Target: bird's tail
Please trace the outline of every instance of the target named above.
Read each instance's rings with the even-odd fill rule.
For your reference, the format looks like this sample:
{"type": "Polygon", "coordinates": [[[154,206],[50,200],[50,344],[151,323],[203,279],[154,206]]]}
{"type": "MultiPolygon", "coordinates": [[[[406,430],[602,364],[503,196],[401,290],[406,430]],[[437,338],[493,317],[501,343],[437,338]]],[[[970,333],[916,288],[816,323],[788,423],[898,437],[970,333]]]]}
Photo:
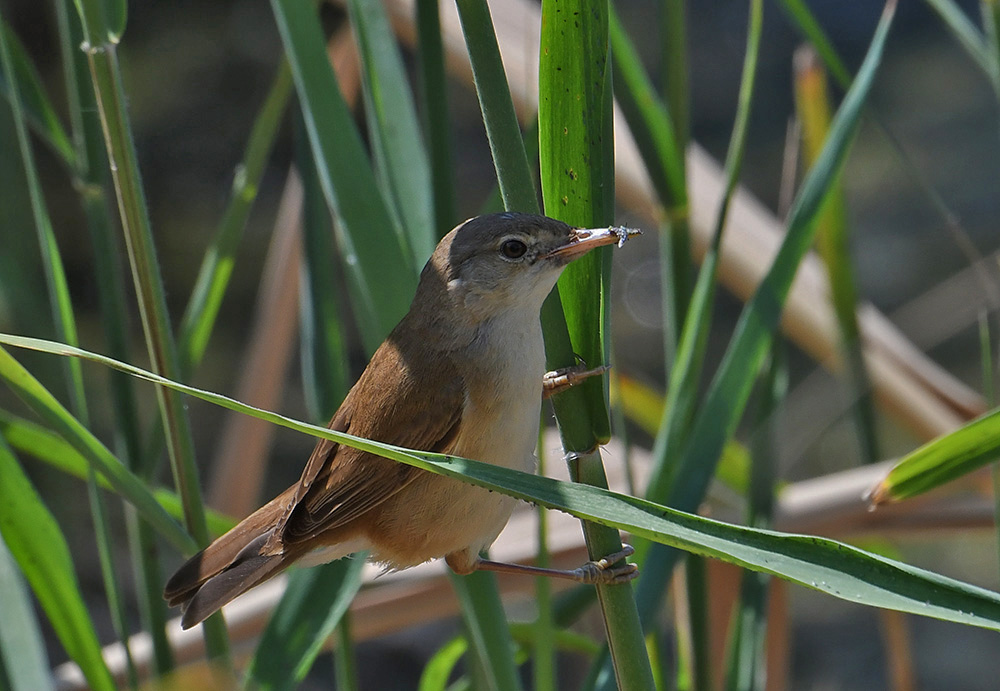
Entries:
{"type": "Polygon", "coordinates": [[[300,554],[284,553],[273,555],[260,555],[261,549],[270,537],[288,499],[289,490],[267,504],[185,563],[167,582],[164,593],[168,606],[182,606],[182,627],[186,629],[197,624],[241,594],[278,574],[287,568],[300,554]]]}
{"type": "Polygon", "coordinates": [[[264,535],[249,544],[246,549],[233,563],[218,574],[209,578],[183,602],[181,624],[184,629],[191,628],[243,593],[271,578],[287,568],[295,559],[289,555],[262,556],[259,552],[268,536],[264,535]]]}

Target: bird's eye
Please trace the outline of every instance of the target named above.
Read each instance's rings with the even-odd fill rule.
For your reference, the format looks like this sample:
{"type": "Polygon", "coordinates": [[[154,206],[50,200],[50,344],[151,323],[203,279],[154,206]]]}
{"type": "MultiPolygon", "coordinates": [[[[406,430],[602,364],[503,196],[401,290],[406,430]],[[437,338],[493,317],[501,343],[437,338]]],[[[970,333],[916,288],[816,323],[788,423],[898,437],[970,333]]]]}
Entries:
{"type": "Polygon", "coordinates": [[[503,242],[500,248],[501,254],[508,259],[518,259],[524,256],[527,251],[527,246],[523,241],[515,239],[510,239],[503,242]]]}

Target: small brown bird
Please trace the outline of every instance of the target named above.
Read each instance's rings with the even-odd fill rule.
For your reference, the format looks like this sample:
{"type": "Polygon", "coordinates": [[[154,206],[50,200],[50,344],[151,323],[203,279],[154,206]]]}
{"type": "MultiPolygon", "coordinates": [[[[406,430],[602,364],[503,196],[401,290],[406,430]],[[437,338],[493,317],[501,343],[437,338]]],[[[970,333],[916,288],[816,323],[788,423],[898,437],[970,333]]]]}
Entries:
{"type": "MultiPolygon", "coordinates": [[[[540,308],[566,264],[595,247],[622,242],[633,232],[618,228],[579,230],[547,217],[512,212],[475,217],[452,230],[441,241],[423,270],[409,311],[381,346],[328,425],[331,429],[403,447],[455,455],[533,473],[542,395],[551,395],[605,368],[583,371],[576,367],[545,375],[540,308]]],[[[299,481],[185,563],[167,583],[164,595],[171,606],[182,605],[184,629],[195,625],[236,597],[297,562],[315,564],[367,550],[371,559],[391,569],[403,569],[441,556],[456,573],[467,574],[478,569],[535,573],[591,583],[618,583],[636,577],[634,564],[615,565],[631,553],[631,548],[568,572],[487,561],[478,555],[494,541],[507,522],[517,500],[326,440],[319,440],[299,481]]]]}

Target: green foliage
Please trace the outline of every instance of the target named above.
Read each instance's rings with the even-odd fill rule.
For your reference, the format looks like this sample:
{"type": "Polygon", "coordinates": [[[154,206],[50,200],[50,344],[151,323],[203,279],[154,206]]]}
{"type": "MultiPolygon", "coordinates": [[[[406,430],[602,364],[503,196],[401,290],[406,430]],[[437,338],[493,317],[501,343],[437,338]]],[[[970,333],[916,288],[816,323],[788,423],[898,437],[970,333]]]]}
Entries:
{"type": "MultiPolygon", "coordinates": [[[[850,256],[846,202],[841,181],[832,182],[832,190],[818,221],[816,244],[819,254],[825,265],[831,288],[831,297],[841,336],[842,355],[848,370],[848,389],[852,400],[858,401],[853,407],[861,449],[861,462],[872,463],[879,459],[875,422],[874,403],[870,393],[871,387],[861,349],[861,334],[856,314],[857,302],[853,263],[850,256]]],[[[826,75],[811,49],[803,48],[796,55],[795,87],[797,112],[802,132],[804,161],[807,166],[811,166],[820,152],[828,132],[831,119],[826,75]]]]}
{"type": "Polygon", "coordinates": [[[440,648],[431,658],[425,666],[420,680],[419,691],[445,691],[448,687],[448,681],[454,668],[468,649],[468,641],[463,637],[456,637],[440,648]]]}
{"type": "Polygon", "coordinates": [[[86,358],[212,403],[310,435],[331,440],[432,472],[459,479],[551,509],[557,509],[584,520],[615,528],[655,542],[775,575],[850,601],[1000,630],[1000,595],[828,539],[780,533],[737,526],[677,511],[648,501],[580,483],[555,480],[466,459],[431,453],[417,452],[353,436],[264,411],[217,394],[166,379],[148,371],[75,348],[40,340],[0,334],[0,343],[51,353],[86,358]]]}
{"type": "Polygon", "coordinates": [[[402,60],[383,5],[362,0],[349,0],[351,22],[361,58],[366,113],[373,158],[383,194],[404,240],[412,252],[414,266],[421,267],[429,257],[438,241],[432,218],[432,203],[430,169],[402,60]]]}
{"type": "MultiPolygon", "coordinates": [[[[0,22],[0,29],[3,33],[3,40],[7,44],[18,88],[18,96],[23,106],[25,119],[32,128],[62,159],[69,167],[75,163],[76,155],[71,141],[42,85],[41,81],[20,40],[10,29],[6,22],[0,22]]],[[[10,101],[12,97],[10,90],[12,81],[6,65],[0,65],[0,92],[6,100],[10,101]]]]}
{"type": "MultiPolygon", "coordinates": [[[[748,398],[752,384],[769,348],[780,319],[781,308],[799,264],[812,242],[818,214],[844,161],[860,116],[861,109],[877,71],[893,16],[892,12],[886,12],[880,22],[859,75],[837,113],[824,149],[804,182],[789,214],[786,235],[768,273],[743,311],[726,353],[695,417],[670,490],[669,505],[694,510],[704,495],[725,442],[734,432],[748,398]]],[[[677,556],[661,548],[654,550],[645,564],[647,577],[652,572],[661,579],[671,568],[677,556]]],[[[663,589],[640,585],[639,600],[647,606],[663,589]]],[[[658,580],[655,576],[644,582],[652,584],[658,580]]]]}
{"type": "Polygon", "coordinates": [[[366,154],[325,52],[318,16],[313,5],[295,0],[273,0],[272,5],[282,39],[285,44],[322,188],[334,217],[338,247],[348,274],[351,299],[367,351],[372,352],[405,312],[416,286],[417,272],[405,239],[396,226],[378,189],[370,160],[366,154]]]}
{"type": "MultiPolygon", "coordinates": [[[[539,162],[545,213],[576,227],[597,227],[613,225],[614,201],[612,91],[611,71],[608,64],[608,15],[605,7],[590,9],[583,3],[552,3],[543,3],[539,84],[539,162]],[[589,59],[579,59],[581,49],[589,59]]],[[[586,362],[595,364],[608,362],[607,310],[601,308],[610,283],[610,249],[600,249],[574,262],[564,271],[558,286],[573,353],[586,362]]],[[[585,418],[569,423],[561,411],[557,413],[568,450],[585,452],[610,439],[610,422],[607,410],[607,378],[592,378],[567,395],[580,401],[585,418]]]]}
{"type": "MultiPolygon", "coordinates": [[[[0,618],[0,684],[2,684],[2,673],[6,672],[7,682],[11,691],[41,691],[52,688],[48,667],[48,660],[39,626],[31,607],[31,601],[17,565],[4,541],[0,540],[0,599],[4,602],[5,616],[0,618]]],[[[7,450],[0,450],[0,454],[7,453],[7,450]]]]}
{"type": "MultiPolygon", "coordinates": [[[[576,227],[605,227],[614,224],[614,153],[613,84],[608,45],[609,5],[582,1],[545,0],[542,4],[539,77],[539,157],[542,194],[546,214],[576,227]]],[[[591,252],[567,266],[557,285],[573,356],[587,363],[604,364],[610,360],[607,297],[610,287],[611,247],[591,252]]],[[[554,407],[572,479],[577,482],[606,489],[608,483],[598,446],[611,438],[607,377],[594,378],[555,398],[554,407]]],[[[654,688],[631,586],[597,586],[618,687],[625,690],[654,688]]],[[[622,549],[618,533],[586,522],[583,527],[590,559],[599,559],[622,549]]]]}
{"type": "MultiPolygon", "coordinates": [[[[32,589],[66,651],[78,665],[92,688],[112,690],[115,685],[101,655],[100,645],[80,593],[68,547],[58,525],[20,467],[9,447],[0,439],[0,534],[32,589]]],[[[24,660],[26,666],[37,660],[37,652],[24,660]]]]}
{"type": "Polygon", "coordinates": [[[295,570],[290,575],[288,589],[271,617],[248,669],[248,681],[252,683],[251,688],[270,689],[294,689],[303,680],[323,646],[344,614],[361,585],[361,575],[364,559],[350,559],[345,561],[306,570],[295,570]]]}
{"type": "MultiPolygon", "coordinates": [[[[554,649],[594,657],[589,684],[652,689],[649,654],[660,683],[672,675],[656,643],[661,628],[645,639],[638,614],[651,627],[680,549],[700,559],[688,561],[692,593],[705,592],[703,556],[747,568],[730,640],[728,682],[731,689],[760,687],[767,581],[774,576],[854,602],[1000,630],[1000,595],[838,542],[768,530],[780,438],[754,446],[750,481],[744,452],[732,471],[717,466],[724,449],[740,449],[734,437],[773,342],[790,284],[826,210],[845,216],[836,183],[876,76],[892,18],[891,2],[854,79],[803,1],[778,2],[848,92],[791,210],[786,238],[765,279],[747,306],[707,391],[701,391],[721,239],[747,144],[763,3],[751,2],[747,53],[714,237],[696,286],[691,282],[686,153],[690,129],[684,1],[662,0],[662,91],[650,79],[628,32],[605,2],[544,0],[542,7],[538,133],[539,171],[530,161],[513,103],[486,0],[456,0],[504,208],[538,212],[537,177],[548,214],[587,228],[614,224],[613,93],[634,135],[658,200],[664,272],[668,390],[667,401],[640,413],[657,439],[658,464],[646,500],[608,491],[597,444],[610,438],[606,379],[595,379],[553,402],[575,482],[556,481],[462,459],[409,451],[343,435],[182,384],[203,358],[239,263],[239,250],[294,95],[302,132],[295,158],[305,189],[301,327],[304,383],[311,417],[320,422],[333,412],[351,382],[349,359],[355,336],[370,354],[407,309],[423,261],[454,220],[456,200],[464,197],[453,170],[444,47],[436,0],[417,0],[419,90],[414,100],[406,62],[383,4],[346,0],[346,14],[358,46],[366,132],[360,132],[329,61],[317,6],[300,0],[271,0],[285,55],[255,123],[179,330],[176,354],[159,269],[116,45],[126,37],[127,5],[123,0],[68,0],[59,6],[70,129],[65,126],[24,45],[0,20],[0,95],[11,104],[61,344],[0,334],[0,343],[62,355],[74,404],[65,407],[34,372],[0,348],[0,379],[34,411],[42,425],[0,408],[0,597],[14,613],[0,622],[0,686],[17,690],[49,687],[48,663],[32,615],[25,580],[61,643],[95,689],[113,686],[76,581],[71,555],[58,526],[13,454],[40,459],[37,470],[60,470],[126,502],[142,625],[152,636],[159,675],[170,669],[155,537],[184,555],[234,522],[203,507],[185,408],[176,391],[310,435],[326,438],[579,517],[592,555],[614,551],[621,529],[643,544],[640,586],[598,588],[611,654],[602,655],[597,642],[563,630],[594,601],[593,588],[558,596],[532,624],[509,624],[492,574],[454,579],[466,630],[429,661],[420,688],[444,690],[463,656],[470,672],[452,686],[518,689],[529,650],[552,662],[554,649]],[[27,132],[50,149],[75,185],[92,236],[109,359],[75,348],[74,311],[27,132]],[[82,357],[156,384],[161,420],[145,431],[129,378],[113,379],[116,442],[102,442],[89,425],[83,396],[97,376],[79,367],[82,357]],[[123,363],[135,360],[111,217],[112,190],[117,196],[152,373],[123,363]],[[720,478],[749,500],[748,528],[696,516],[710,480],[720,478]],[[155,486],[157,451],[166,441],[177,491],[155,486]]],[[[301,681],[336,629],[340,675],[351,687],[351,629],[344,615],[361,582],[361,558],[291,573],[287,590],[254,652],[245,681],[253,688],[291,688],[301,681]]],[[[549,366],[609,362],[609,248],[571,266],[543,311],[549,366]]],[[[1000,456],[1000,419],[995,411],[907,455],[876,490],[876,501],[899,500],[948,483],[1000,456]]],[[[951,0],[927,1],[999,94],[998,10],[985,2],[982,29],[951,0]]],[[[848,341],[858,337],[843,223],[827,234],[836,308],[848,341]]],[[[226,654],[224,624],[216,617],[205,627],[210,655],[226,654]]],[[[710,661],[707,636],[696,636],[692,656],[700,670],[710,661]]],[[[772,411],[782,379],[773,369],[763,407],[772,411]]],[[[695,597],[693,628],[704,625],[705,602],[695,597]]],[[[540,689],[557,686],[550,669],[536,676],[540,689]]]]}
{"type": "Polygon", "coordinates": [[[165,537],[178,549],[189,554],[196,550],[195,542],[165,511],[158,503],[142,480],[133,474],[91,433],[74,417],[25,369],[6,351],[6,350],[0,349],[0,378],[28,405],[75,449],[99,475],[103,476],[117,493],[132,504],[165,537]]]}
{"type": "Polygon", "coordinates": [[[963,426],[952,433],[929,442],[901,459],[874,490],[872,497],[873,502],[897,501],[921,494],[953,481],[996,460],[1000,455],[1000,410],[995,410],[963,426]]]}
{"type": "MultiPolygon", "coordinates": [[[[86,479],[90,468],[87,459],[60,435],[42,426],[0,410],[0,434],[13,449],[30,455],[56,469],[81,480],[86,479]]],[[[162,488],[153,490],[154,498],[172,518],[179,520],[183,518],[182,508],[179,497],[172,491],[162,488]]],[[[206,517],[212,535],[219,535],[230,529],[234,524],[234,520],[208,509],[206,517]]],[[[113,489],[112,484],[102,475],[98,475],[98,484],[103,489],[113,489]]]]}
{"type": "Polygon", "coordinates": [[[478,667],[485,673],[490,684],[496,691],[515,691],[522,687],[514,662],[512,638],[504,615],[495,574],[483,571],[463,576],[451,575],[451,579],[462,609],[463,619],[478,667]]]}
{"type": "Polygon", "coordinates": [[[287,62],[283,61],[280,65],[269,93],[255,121],[244,156],[234,176],[232,193],[217,232],[206,252],[180,327],[179,350],[181,371],[189,374],[194,366],[202,360],[235,265],[235,254],[256,198],[267,163],[292,90],[291,75],[287,62]]]}

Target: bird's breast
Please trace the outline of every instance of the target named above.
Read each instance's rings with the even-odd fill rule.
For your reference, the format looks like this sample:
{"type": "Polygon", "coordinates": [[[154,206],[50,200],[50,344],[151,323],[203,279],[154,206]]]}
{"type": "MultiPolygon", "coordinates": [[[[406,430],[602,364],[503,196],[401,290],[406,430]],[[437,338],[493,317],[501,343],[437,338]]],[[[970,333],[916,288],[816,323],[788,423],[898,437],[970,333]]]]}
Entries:
{"type": "MultiPolygon", "coordinates": [[[[508,318],[481,330],[471,347],[459,357],[451,357],[463,376],[466,392],[459,431],[446,453],[527,472],[535,472],[534,451],[538,435],[544,355],[540,325],[508,318]]],[[[461,552],[471,558],[490,545],[504,527],[516,503],[513,498],[448,478],[426,474],[392,498],[399,510],[382,512],[375,536],[373,558],[393,568],[404,568],[433,558],[461,552]]]]}
{"type": "Polygon", "coordinates": [[[467,391],[461,427],[454,451],[456,455],[530,472],[534,470],[534,451],[538,436],[542,382],[544,371],[544,349],[539,319],[525,319],[519,312],[490,321],[482,327],[474,346],[474,354],[462,365],[467,391]]]}

